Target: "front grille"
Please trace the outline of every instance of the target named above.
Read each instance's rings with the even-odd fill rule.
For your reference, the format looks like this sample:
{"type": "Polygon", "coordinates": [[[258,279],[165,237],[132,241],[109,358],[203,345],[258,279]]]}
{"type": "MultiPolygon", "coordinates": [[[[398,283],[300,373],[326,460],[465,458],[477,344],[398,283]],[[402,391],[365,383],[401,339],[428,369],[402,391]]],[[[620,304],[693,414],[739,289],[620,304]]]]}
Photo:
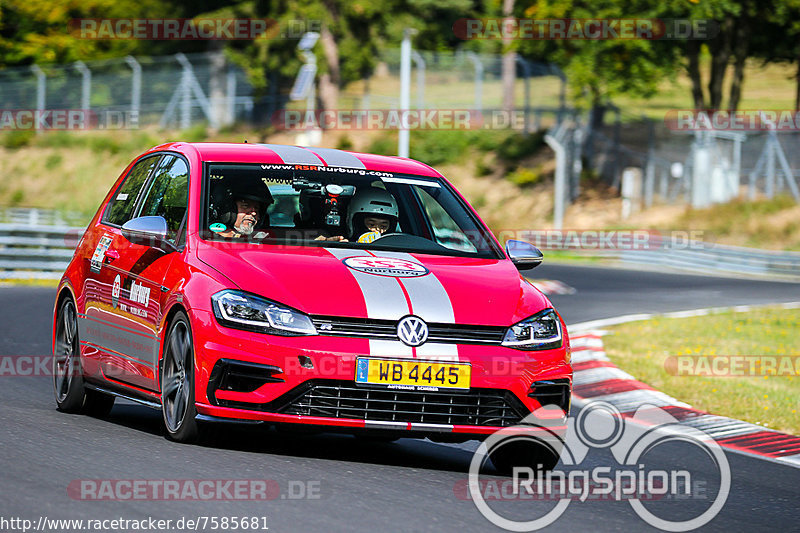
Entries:
{"type": "Polygon", "coordinates": [[[492,389],[473,389],[466,393],[432,392],[363,388],[344,381],[320,381],[312,384],[302,395],[295,398],[278,412],[285,414],[356,419],[376,421],[390,421],[435,424],[507,427],[516,424],[529,412],[521,402],[508,391],[492,389]]]}
{"type": "MultiPolygon", "coordinates": [[[[313,316],[312,321],[320,335],[375,338],[391,339],[397,340],[397,321],[393,320],[367,319],[344,317],[322,316],[313,316]]],[[[460,324],[428,323],[429,332],[427,342],[470,344],[488,344],[501,345],[507,328],[500,326],[470,325],[460,324]]]]}

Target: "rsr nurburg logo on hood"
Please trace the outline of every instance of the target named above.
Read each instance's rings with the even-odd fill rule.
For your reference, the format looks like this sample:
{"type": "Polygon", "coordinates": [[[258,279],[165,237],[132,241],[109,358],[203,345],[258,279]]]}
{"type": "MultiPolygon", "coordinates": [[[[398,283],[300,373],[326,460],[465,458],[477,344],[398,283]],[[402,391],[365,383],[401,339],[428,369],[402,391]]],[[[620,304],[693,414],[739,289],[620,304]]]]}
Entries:
{"type": "Polygon", "coordinates": [[[426,275],[430,272],[426,267],[416,262],[402,259],[382,257],[359,256],[345,258],[343,262],[346,266],[357,271],[375,275],[394,277],[418,277],[426,275]]]}

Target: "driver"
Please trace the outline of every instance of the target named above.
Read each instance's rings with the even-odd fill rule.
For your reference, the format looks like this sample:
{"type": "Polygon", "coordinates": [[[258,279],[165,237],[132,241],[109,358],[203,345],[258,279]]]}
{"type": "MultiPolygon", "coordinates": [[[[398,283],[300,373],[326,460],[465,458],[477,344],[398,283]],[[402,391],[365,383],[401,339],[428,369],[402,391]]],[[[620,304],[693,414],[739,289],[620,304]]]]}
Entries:
{"type": "Polygon", "coordinates": [[[395,232],[397,227],[398,211],[397,203],[393,196],[386,190],[374,187],[360,190],[353,196],[348,209],[347,225],[349,232],[353,239],[359,242],[371,242],[386,234],[395,232]]]}
{"type": "Polygon", "coordinates": [[[268,225],[267,207],[272,203],[273,199],[266,184],[258,178],[245,178],[234,181],[227,192],[227,198],[221,202],[218,211],[219,224],[212,224],[212,231],[214,226],[220,226],[216,232],[222,237],[235,238],[247,237],[253,234],[257,229],[268,225]]]}

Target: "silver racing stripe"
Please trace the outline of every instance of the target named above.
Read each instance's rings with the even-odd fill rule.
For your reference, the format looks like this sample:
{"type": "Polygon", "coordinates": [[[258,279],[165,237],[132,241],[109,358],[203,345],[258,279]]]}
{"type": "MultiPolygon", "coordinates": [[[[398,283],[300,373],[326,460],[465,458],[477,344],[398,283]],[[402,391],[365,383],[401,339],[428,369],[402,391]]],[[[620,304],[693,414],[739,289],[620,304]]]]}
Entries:
{"type": "MultiPolygon", "coordinates": [[[[443,286],[433,273],[421,277],[400,279],[374,275],[349,269],[358,283],[364,297],[369,318],[397,320],[408,314],[412,310],[414,314],[429,322],[454,323],[454,314],[452,303],[443,286]],[[409,310],[401,283],[408,294],[412,309],[409,310]]],[[[426,343],[415,348],[416,357],[432,360],[451,361],[458,361],[458,349],[456,344],[426,343]]],[[[370,355],[411,357],[415,351],[400,341],[379,340],[370,339],[370,355]]],[[[387,257],[418,262],[414,257],[407,253],[391,252],[381,252],[372,254],[359,250],[325,249],[340,260],[354,256],[368,256],[387,257]]]]}
{"type": "MultiPolygon", "coordinates": [[[[432,272],[424,276],[403,278],[398,281],[405,287],[410,299],[414,314],[429,322],[455,324],[454,312],[451,300],[440,280],[432,272]]],[[[419,264],[420,262],[409,253],[395,252],[381,252],[375,254],[386,257],[405,260],[419,264]]]]}
{"type": "MultiPolygon", "coordinates": [[[[399,283],[406,289],[414,315],[418,316],[427,322],[451,324],[455,323],[454,312],[451,300],[440,280],[432,272],[424,276],[398,279],[399,283]]],[[[416,357],[434,360],[458,361],[458,349],[456,344],[432,343],[426,343],[416,348],[416,357]]],[[[420,263],[411,254],[399,252],[381,252],[377,255],[420,263]]]]}
{"type": "Polygon", "coordinates": [[[340,150],[328,148],[321,148],[311,147],[308,149],[323,159],[328,166],[348,168],[366,169],[364,163],[353,154],[340,150]]]}
{"type": "Polygon", "coordinates": [[[274,152],[282,159],[285,164],[303,164],[320,166],[324,165],[323,161],[316,155],[307,149],[295,146],[268,144],[261,144],[274,152]]]}
{"type": "MultiPolygon", "coordinates": [[[[367,309],[367,317],[376,319],[398,320],[409,313],[406,297],[396,279],[359,272],[342,265],[353,275],[361,290],[367,309]]],[[[377,356],[412,357],[413,353],[412,348],[399,341],[369,339],[370,355],[377,356]]],[[[360,250],[350,250],[327,248],[325,249],[341,261],[348,257],[359,256],[371,257],[370,253],[360,250]]]]}

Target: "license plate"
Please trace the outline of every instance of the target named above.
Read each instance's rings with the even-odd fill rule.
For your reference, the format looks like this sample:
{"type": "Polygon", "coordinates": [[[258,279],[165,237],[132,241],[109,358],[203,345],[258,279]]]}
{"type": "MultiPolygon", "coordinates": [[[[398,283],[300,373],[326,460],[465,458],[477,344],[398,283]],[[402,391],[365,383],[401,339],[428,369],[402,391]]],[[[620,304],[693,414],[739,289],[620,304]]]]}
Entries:
{"type": "Polygon", "coordinates": [[[393,360],[362,358],[358,358],[356,366],[356,383],[363,385],[378,385],[390,388],[413,390],[437,390],[441,388],[452,389],[468,390],[470,386],[470,376],[471,366],[467,363],[445,362],[423,362],[415,360],[393,360]]]}

